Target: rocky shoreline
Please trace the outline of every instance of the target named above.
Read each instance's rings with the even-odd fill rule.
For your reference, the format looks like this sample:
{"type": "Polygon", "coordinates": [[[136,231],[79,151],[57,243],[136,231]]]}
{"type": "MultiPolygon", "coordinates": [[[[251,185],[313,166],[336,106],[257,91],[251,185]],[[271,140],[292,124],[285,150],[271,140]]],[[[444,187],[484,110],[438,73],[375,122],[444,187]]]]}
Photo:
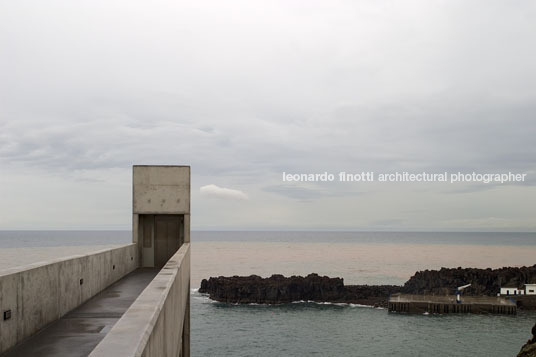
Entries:
{"type": "Polygon", "coordinates": [[[241,277],[237,276],[229,277],[212,277],[201,282],[199,292],[208,294],[211,299],[222,302],[238,304],[254,303],[259,304],[281,304],[299,301],[305,301],[360,304],[378,307],[386,307],[388,298],[390,294],[400,291],[401,286],[387,285],[344,285],[343,278],[332,278],[312,273],[305,277],[297,276],[285,277],[281,275],[276,275],[266,278],[254,275],[241,277]]]}
{"type": "Polygon", "coordinates": [[[532,328],[531,332],[532,334],[532,338],[528,340],[526,344],[522,346],[521,350],[520,351],[517,356],[518,357],[536,357],[536,323],[532,328]]]}
{"type": "Polygon", "coordinates": [[[267,278],[263,278],[257,275],[225,277],[221,276],[202,280],[199,292],[208,294],[211,299],[222,302],[237,304],[281,304],[302,301],[359,304],[377,307],[386,307],[388,298],[391,294],[400,292],[414,294],[453,294],[455,287],[471,283],[471,287],[465,290],[466,295],[482,295],[495,296],[499,290],[501,285],[519,285],[536,282],[536,265],[528,267],[508,267],[496,269],[456,268],[443,268],[439,270],[426,270],[415,273],[403,286],[389,285],[344,285],[343,278],[333,278],[316,274],[310,274],[305,277],[299,276],[286,277],[282,275],[273,275],[267,278]]]}
{"type": "Polygon", "coordinates": [[[488,269],[466,268],[442,268],[439,270],[426,270],[415,273],[404,285],[401,292],[405,293],[420,294],[452,294],[455,287],[471,283],[472,285],[464,291],[465,294],[477,296],[495,296],[500,290],[500,286],[515,286],[522,287],[524,283],[536,283],[536,265],[528,267],[505,267],[496,269],[486,268],[488,269]]]}

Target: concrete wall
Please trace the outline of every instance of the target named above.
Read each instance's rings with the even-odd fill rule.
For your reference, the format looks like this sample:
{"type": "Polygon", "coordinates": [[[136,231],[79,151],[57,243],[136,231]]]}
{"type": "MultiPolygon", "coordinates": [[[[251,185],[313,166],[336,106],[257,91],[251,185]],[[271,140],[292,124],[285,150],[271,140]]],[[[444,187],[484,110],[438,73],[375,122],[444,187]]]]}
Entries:
{"type": "Polygon", "coordinates": [[[140,166],[133,166],[133,214],[190,214],[190,166],[140,166]]]}
{"type": "Polygon", "coordinates": [[[180,356],[189,357],[189,333],[190,255],[190,244],[185,242],[137,299],[90,355],[90,357],[131,357],[135,356],[152,357],[167,357],[180,356]]]}
{"type": "Polygon", "coordinates": [[[11,309],[11,318],[6,321],[0,315],[0,354],[37,331],[46,325],[58,319],[130,272],[138,267],[137,247],[134,243],[121,247],[109,249],[86,255],[78,255],[23,267],[6,271],[0,276],[0,313],[11,309]]]}

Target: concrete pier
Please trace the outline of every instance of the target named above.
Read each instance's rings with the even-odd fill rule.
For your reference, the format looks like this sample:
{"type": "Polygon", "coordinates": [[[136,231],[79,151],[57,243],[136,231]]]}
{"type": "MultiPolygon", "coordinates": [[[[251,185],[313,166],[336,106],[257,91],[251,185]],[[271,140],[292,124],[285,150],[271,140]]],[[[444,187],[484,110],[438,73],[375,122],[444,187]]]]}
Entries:
{"type": "Polygon", "coordinates": [[[453,313],[503,314],[514,315],[517,313],[517,307],[515,301],[506,298],[481,296],[483,297],[467,296],[463,297],[461,303],[456,303],[456,296],[452,295],[445,296],[425,295],[394,294],[389,298],[388,307],[388,312],[397,312],[417,314],[428,313],[442,314],[453,313]]]}
{"type": "Polygon", "coordinates": [[[0,354],[7,356],[94,356],[112,357],[153,356],[190,356],[190,303],[190,166],[133,166],[133,243],[89,253],[22,266],[0,272],[0,311],[3,317],[0,321],[0,354]]]}

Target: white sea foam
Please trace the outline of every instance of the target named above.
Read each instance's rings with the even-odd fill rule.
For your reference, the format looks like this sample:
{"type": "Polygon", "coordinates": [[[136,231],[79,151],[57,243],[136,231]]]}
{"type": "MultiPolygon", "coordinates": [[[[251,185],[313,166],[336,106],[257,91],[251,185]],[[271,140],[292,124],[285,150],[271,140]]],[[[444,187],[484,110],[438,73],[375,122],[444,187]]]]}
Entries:
{"type": "Polygon", "coordinates": [[[320,305],[329,305],[346,307],[359,308],[368,308],[385,309],[382,307],[376,307],[369,305],[360,304],[348,303],[343,303],[325,302],[321,302],[309,300],[300,300],[298,301],[294,301],[290,303],[295,304],[299,304],[308,303],[320,305]]]}

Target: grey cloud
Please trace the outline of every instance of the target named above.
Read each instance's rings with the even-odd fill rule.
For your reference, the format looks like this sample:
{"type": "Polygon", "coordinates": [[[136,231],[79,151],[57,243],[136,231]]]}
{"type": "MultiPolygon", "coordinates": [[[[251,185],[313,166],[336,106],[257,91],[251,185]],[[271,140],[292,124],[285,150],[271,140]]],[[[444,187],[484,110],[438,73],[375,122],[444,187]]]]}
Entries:
{"type": "MultiPolygon", "coordinates": [[[[311,2],[305,11],[302,4],[264,1],[262,14],[250,1],[196,3],[187,1],[161,3],[148,9],[145,4],[122,1],[112,10],[107,2],[99,0],[87,3],[33,2],[31,8],[12,1],[0,4],[0,22],[5,30],[0,38],[0,165],[15,172],[30,168],[41,174],[56,172],[62,177],[74,171],[128,170],[133,163],[192,164],[193,179],[200,185],[216,182],[226,185],[238,184],[254,197],[256,192],[267,192],[298,200],[342,199],[361,189],[353,187],[292,187],[279,184],[280,172],[424,171],[536,172],[536,120],[536,47],[535,6],[528,2],[513,4],[499,1],[450,2],[368,2],[340,1],[336,7],[323,2],[311,2]],[[115,9],[129,8],[128,16],[115,9]]],[[[463,186],[443,193],[475,192],[492,186],[463,186]]],[[[523,185],[530,190],[534,180],[523,185]]]]}
{"type": "Polygon", "coordinates": [[[343,191],[332,186],[326,186],[322,187],[318,185],[314,188],[305,187],[296,185],[286,185],[274,185],[263,187],[263,191],[280,195],[293,199],[305,201],[328,197],[351,197],[361,195],[363,192],[355,191],[343,191]]]}
{"type": "Polygon", "coordinates": [[[309,200],[321,197],[326,194],[320,191],[302,187],[286,185],[275,185],[273,186],[268,186],[263,188],[264,192],[275,193],[290,198],[300,200],[309,200]]]}

